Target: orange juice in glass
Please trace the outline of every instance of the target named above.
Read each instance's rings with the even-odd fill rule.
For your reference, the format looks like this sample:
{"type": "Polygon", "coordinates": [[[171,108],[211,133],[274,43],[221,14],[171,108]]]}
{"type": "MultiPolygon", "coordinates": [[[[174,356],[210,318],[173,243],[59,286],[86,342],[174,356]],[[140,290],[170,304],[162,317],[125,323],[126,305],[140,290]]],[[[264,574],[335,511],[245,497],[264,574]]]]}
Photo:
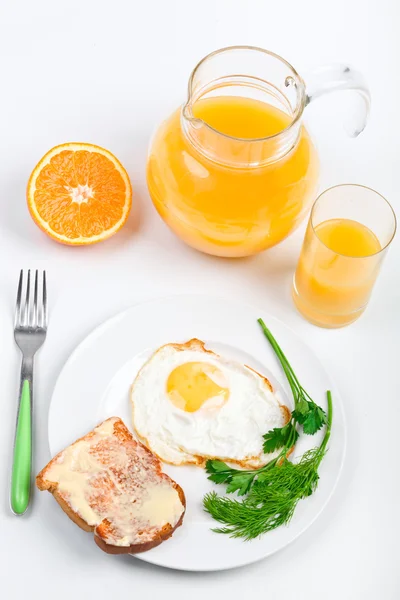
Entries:
{"type": "Polygon", "coordinates": [[[395,234],[396,226],[396,218],[390,205],[380,194],[366,187],[357,185],[340,185],[329,189],[318,198],[313,207],[293,283],[293,298],[296,306],[302,315],[312,323],[323,327],[334,328],[348,325],[357,319],[365,309],[386,251],[395,234]]]}

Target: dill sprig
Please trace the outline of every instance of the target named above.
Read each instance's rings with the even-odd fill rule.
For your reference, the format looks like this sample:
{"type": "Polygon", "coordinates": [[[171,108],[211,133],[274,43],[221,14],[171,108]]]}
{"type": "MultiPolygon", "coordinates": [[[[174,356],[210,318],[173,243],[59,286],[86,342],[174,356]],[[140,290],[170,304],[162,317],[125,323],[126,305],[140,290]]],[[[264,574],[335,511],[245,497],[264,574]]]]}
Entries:
{"type": "Polygon", "coordinates": [[[319,479],[318,468],[326,452],[327,446],[331,431],[332,419],[332,403],[331,392],[327,392],[328,411],[326,429],[321,445],[304,453],[298,463],[292,463],[285,457],[280,461],[275,460],[273,465],[266,469],[259,469],[257,478],[243,501],[219,496],[214,492],[207,494],[203,500],[205,510],[216,520],[222,523],[224,527],[214,529],[215,532],[228,534],[233,537],[241,537],[247,540],[255,538],[282,525],[287,525],[291,519],[297,505],[300,500],[309,496],[315,491],[319,479]]]}

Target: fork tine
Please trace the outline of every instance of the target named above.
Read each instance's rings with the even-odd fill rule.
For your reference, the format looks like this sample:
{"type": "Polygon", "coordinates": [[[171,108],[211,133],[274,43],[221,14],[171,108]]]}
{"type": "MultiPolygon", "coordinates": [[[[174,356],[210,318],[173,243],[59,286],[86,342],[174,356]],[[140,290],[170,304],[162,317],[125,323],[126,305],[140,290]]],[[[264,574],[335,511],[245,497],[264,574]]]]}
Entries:
{"type": "Polygon", "coordinates": [[[38,297],[38,270],[36,270],[35,273],[34,294],[34,300],[32,316],[32,326],[38,326],[39,322],[38,309],[37,301],[38,297]]]}
{"type": "Polygon", "coordinates": [[[15,315],[15,321],[14,325],[17,326],[21,321],[21,298],[22,294],[23,276],[23,271],[21,268],[18,287],[16,304],[15,315]]]}
{"type": "Polygon", "coordinates": [[[43,321],[42,325],[45,329],[47,326],[48,317],[47,310],[47,296],[46,275],[46,271],[43,271],[43,302],[42,315],[43,321]]]}
{"type": "Polygon", "coordinates": [[[30,270],[28,270],[27,283],[26,294],[25,305],[23,311],[23,315],[22,319],[23,323],[24,326],[29,325],[29,320],[30,306],[29,302],[30,296],[30,270]]]}

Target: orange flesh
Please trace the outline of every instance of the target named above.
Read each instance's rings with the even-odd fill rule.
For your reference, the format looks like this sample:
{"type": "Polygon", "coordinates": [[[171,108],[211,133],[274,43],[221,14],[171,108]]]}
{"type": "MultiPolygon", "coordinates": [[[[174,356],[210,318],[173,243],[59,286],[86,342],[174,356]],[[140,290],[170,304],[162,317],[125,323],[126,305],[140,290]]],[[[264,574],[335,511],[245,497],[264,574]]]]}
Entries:
{"type": "Polygon", "coordinates": [[[131,195],[129,179],[122,166],[113,157],[109,158],[102,153],[106,151],[89,146],[91,150],[81,150],[65,149],[53,155],[48,163],[41,167],[41,162],[32,174],[28,189],[28,202],[31,213],[38,225],[48,233],[66,243],[90,243],[91,238],[101,236],[108,237],[107,232],[122,225],[129,211],[131,199],[131,195]]]}

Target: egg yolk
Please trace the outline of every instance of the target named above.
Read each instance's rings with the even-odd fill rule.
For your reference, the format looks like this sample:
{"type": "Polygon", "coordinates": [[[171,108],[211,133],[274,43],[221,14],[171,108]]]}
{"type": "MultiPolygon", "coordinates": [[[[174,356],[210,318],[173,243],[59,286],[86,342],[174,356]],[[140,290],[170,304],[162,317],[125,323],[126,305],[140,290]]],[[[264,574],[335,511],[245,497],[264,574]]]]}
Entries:
{"type": "Polygon", "coordinates": [[[167,381],[167,391],[170,401],[177,407],[187,412],[194,412],[200,409],[204,403],[211,399],[217,399],[219,406],[226,402],[229,396],[229,389],[222,371],[217,367],[211,364],[203,362],[189,362],[180,365],[173,370],[170,374],[167,381]]]}

